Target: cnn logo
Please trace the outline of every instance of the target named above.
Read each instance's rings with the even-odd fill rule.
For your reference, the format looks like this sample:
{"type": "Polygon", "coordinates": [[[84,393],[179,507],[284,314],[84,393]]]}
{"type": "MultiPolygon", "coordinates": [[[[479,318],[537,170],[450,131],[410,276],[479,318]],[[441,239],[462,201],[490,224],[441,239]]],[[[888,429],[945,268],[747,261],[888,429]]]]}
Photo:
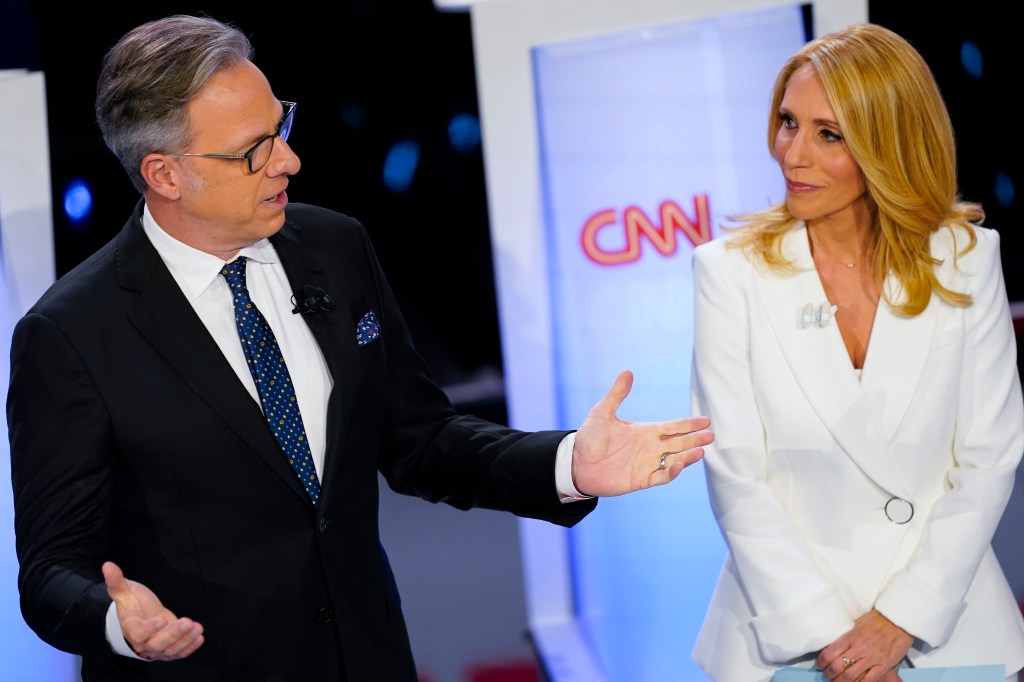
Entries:
{"type": "Polygon", "coordinates": [[[585,222],[581,236],[582,247],[585,254],[594,262],[601,265],[617,265],[637,261],[641,252],[640,241],[645,238],[662,254],[668,256],[673,255],[677,249],[677,233],[681,233],[695,246],[711,240],[711,228],[708,198],[706,194],[695,196],[693,200],[694,212],[693,218],[688,217],[677,203],[670,200],[664,201],[659,208],[660,225],[656,225],[639,207],[629,207],[624,209],[620,223],[615,209],[608,209],[596,213],[585,222]],[[618,250],[607,250],[597,242],[600,231],[618,229],[624,231],[625,247],[618,250]]]}

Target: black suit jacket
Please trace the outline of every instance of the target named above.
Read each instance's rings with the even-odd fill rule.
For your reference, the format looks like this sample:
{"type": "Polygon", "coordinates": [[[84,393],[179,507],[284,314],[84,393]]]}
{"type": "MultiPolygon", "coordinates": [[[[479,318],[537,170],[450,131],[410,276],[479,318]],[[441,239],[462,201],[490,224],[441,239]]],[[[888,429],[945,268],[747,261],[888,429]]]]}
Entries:
{"type": "Polygon", "coordinates": [[[82,656],[85,680],[268,681],[415,681],[416,674],[395,582],[378,534],[378,470],[395,490],[461,508],[485,507],[572,526],[597,503],[560,504],[554,485],[555,449],[565,432],[522,433],[455,412],[418,355],[364,230],[354,219],[318,207],[289,205],[285,227],[272,239],[293,288],[300,296],[304,285],[323,288],[338,302],[334,310],[305,316],[335,380],[328,407],[326,452],[319,509],[313,506],[268,429],[259,408],[222,355],[144,233],[140,205],[114,240],[55,283],[19,322],[13,334],[8,415],[22,612],[31,628],[50,645],[82,656]],[[206,643],[187,660],[169,663],[146,663],[114,655],[104,637],[104,618],[109,602],[99,566],[108,559],[119,563],[127,577],[149,586],[175,614],[194,617],[205,626],[206,643]],[[382,330],[379,339],[361,346],[356,343],[356,322],[373,309],[382,330]]]}

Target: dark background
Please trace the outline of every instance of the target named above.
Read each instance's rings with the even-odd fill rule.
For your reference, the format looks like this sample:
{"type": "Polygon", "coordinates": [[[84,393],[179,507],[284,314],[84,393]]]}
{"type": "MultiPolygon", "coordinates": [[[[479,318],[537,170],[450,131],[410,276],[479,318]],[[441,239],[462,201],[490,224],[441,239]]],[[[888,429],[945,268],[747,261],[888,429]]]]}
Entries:
{"type": "MultiPolygon", "coordinates": [[[[2,0],[4,19],[0,28],[0,68],[28,68],[45,72],[49,123],[57,275],[64,273],[118,232],[138,197],[120,166],[102,143],[93,114],[95,84],[102,55],[123,33],[139,23],[171,13],[205,13],[240,26],[254,42],[256,60],[280,98],[300,102],[290,143],[304,164],[288,189],[291,201],[317,203],[357,217],[367,226],[420,348],[443,386],[462,385],[488,373],[501,375],[501,357],[481,148],[458,152],[448,141],[447,125],[454,115],[478,113],[470,17],[466,12],[438,12],[430,0],[349,0],[315,6],[301,2],[277,3],[260,10],[253,3],[224,1],[103,4],[2,0]],[[405,138],[419,142],[420,163],[407,193],[392,193],[381,181],[381,167],[392,144],[405,138]],[[93,214],[83,223],[71,223],[62,207],[64,188],[75,179],[85,179],[94,189],[93,214]]],[[[973,2],[959,10],[922,17],[915,3],[871,2],[869,19],[898,31],[917,46],[931,66],[945,96],[957,132],[962,196],[983,203],[988,215],[985,224],[1000,230],[1009,300],[1024,300],[1024,282],[1019,268],[1021,204],[1004,187],[1023,186],[1015,88],[1021,63],[1013,24],[993,2],[973,2]],[[973,79],[960,64],[964,40],[981,49],[983,77],[973,79]],[[1002,204],[995,196],[1000,176],[1004,185],[1002,204]]],[[[504,395],[483,395],[470,409],[504,420],[504,395]]]]}

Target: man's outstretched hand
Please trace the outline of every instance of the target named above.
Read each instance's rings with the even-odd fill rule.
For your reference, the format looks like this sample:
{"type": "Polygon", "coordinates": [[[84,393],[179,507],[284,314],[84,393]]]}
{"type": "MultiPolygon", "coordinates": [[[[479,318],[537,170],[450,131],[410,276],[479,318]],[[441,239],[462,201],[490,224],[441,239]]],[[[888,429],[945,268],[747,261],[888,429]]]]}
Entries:
{"type": "Polygon", "coordinates": [[[138,656],[146,660],[170,661],[185,658],[197,650],[204,642],[202,625],[188,618],[179,618],[164,606],[152,591],[140,583],[125,578],[120,567],[110,561],[103,563],[102,570],[109,594],[116,604],[117,613],[124,638],[138,656]]]}
{"type": "Polygon", "coordinates": [[[704,453],[703,447],[714,441],[708,417],[700,416],[664,422],[628,422],[616,417],[617,410],[630,391],[634,375],[628,370],[620,373],[606,395],[590,411],[576,434],[572,460],[573,482],[579,492],[592,496],[614,496],[671,482],[686,467],[702,458],[704,453]]]}

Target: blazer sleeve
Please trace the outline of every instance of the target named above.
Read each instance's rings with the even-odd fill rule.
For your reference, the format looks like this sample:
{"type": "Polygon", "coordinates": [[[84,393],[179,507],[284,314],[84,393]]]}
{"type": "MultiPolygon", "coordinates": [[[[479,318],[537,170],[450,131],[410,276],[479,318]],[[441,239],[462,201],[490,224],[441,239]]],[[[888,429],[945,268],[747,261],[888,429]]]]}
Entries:
{"type": "Polygon", "coordinates": [[[22,613],[28,625],[46,642],[61,650],[100,659],[114,656],[104,636],[106,611],[110,601],[99,567],[109,554],[108,524],[111,505],[113,444],[109,418],[89,374],[63,332],[45,316],[31,312],[17,324],[12,337],[11,372],[7,406],[15,512],[16,549],[20,565],[18,581],[22,613]]]}
{"type": "MultiPolygon", "coordinates": [[[[1001,266],[998,231],[979,227],[977,247],[957,261],[952,288],[971,293],[974,302],[964,310],[964,334],[956,412],[955,434],[946,492],[939,497],[930,511],[922,540],[907,565],[890,579],[876,602],[876,608],[899,625],[933,647],[947,642],[965,606],[967,593],[1008,502],[1024,446],[1024,403],[1016,360],[1016,343],[1001,266]]],[[[947,266],[953,271],[953,259],[947,255],[947,266]]]]}
{"type": "MultiPolygon", "coordinates": [[[[727,251],[722,238],[696,248],[694,255],[694,365],[691,375],[692,412],[709,415],[716,435],[715,443],[707,447],[704,462],[710,503],[753,614],[751,625],[764,658],[780,663],[820,649],[854,626],[838,590],[812,557],[790,515],[766,483],[770,475],[765,430],[757,402],[756,381],[771,381],[752,365],[752,344],[771,342],[755,332],[770,333],[753,322],[759,308],[753,278],[761,276],[739,251],[727,251]]],[[[772,371],[788,371],[784,366],[772,371]]]]}
{"type": "Polygon", "coordinates": [[[456,414],[442,390],[437,386],[426,363],[416,349],[398,304],[366,234],[362,231],[365,253],[381,304],[381,339],[385,341],[387,360],[386,394],[381,438],[380,471],[393,490],[435,502],[443,502],[458,509],[483,508],[510,512],[518,516],[538,519],[568,527],[577,523],[596,507],[597,499],[563,503],[558,493],[554,472],[558,444],[570,432],[551,430],[524,432],[468,415],[456,414]]]}

